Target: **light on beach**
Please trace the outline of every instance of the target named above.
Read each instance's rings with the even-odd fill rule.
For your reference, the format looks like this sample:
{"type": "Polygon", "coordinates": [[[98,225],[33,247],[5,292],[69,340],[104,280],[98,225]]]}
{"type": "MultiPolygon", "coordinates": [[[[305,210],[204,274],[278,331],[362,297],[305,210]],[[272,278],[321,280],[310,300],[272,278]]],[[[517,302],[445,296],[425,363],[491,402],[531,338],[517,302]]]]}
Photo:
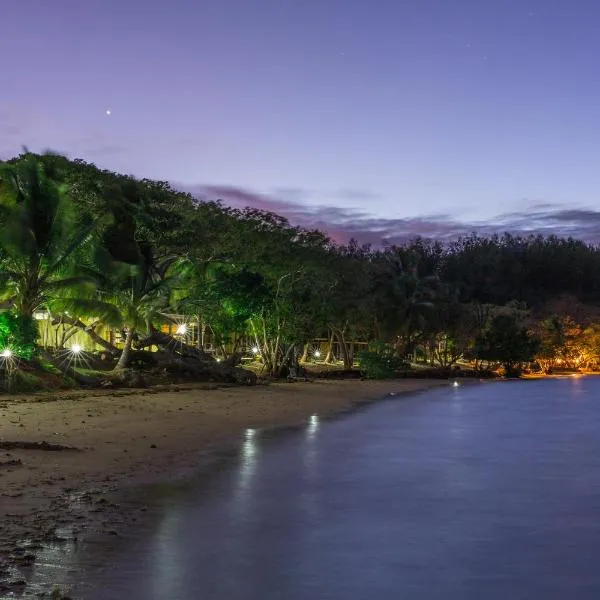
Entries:
{"type": "Polygon", "coordinates": [[[71,351],[73,354],[77,354],[81,353],[82,349],[81,345],[76,343],[71,346],[71,351]]]}
{"type": "Polygon", "coordinates": [[[176,332],[176,334],[182,336],[186,335],[187,331],[187,325],[185,324],[181,324],[177,327],[176,332]]]}
{"type": "Polygon", "coordinates": [[[13,354],[11,350],[8,348],[7,348],[3,350],[2,351],[0,354],[3,358],[11,358],[13,354]]]}
{"type": "Polygon", "coordinates": [[[251,350],[254,355],[255,353],[255,355],[259,353],[259,348],[257,346],[253,346],[251,350]]]}
{"type": "Polygon", "coordinates": [[[452,385],[454,387],[459,387],[459,385],[460,385],[458,381],[454,381],[452,385]]]}

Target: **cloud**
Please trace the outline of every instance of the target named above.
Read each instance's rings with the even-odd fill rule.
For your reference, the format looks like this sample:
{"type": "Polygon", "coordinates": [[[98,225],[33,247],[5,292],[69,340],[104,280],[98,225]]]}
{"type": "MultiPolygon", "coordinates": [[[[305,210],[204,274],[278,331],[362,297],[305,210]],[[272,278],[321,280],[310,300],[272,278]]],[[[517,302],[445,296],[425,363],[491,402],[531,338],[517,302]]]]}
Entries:
{"type": "Polygon", "coordinates": [[[306,197],[301,190],[296,190],[285,199],[258,193],[236,186],[206,185],[187,190],[202,200],[221,200],[226,204],[239,209],[248,206],[258,209],[277,213],[296,225],[326,231],[337,243],[345,243],[353,238],[362,243],[370,243],[374,245],[396,244],[418,236],[448,241],[463,235],[474,233],[486,235],[509,233],[553,235],[576,238],[594,244],[600,243],[600,211],[580,208],[567,208],[538,201],[530,205],[528,211],[505,213],[485,221],[470,221],[458,220],[448,215],[433,215],[405,218],[376,218],[364,211],[332,206],[307,206],[293,199],[306,197]]]}
{"type": "Polygon", "coordinates": [[[344,189],[337,190],[331,195],[340,200],[348,200],[362,202],[367,202],[375,200],[381,199],[381,195],[367,190],[347,188],[342,188],[344,189]]]}

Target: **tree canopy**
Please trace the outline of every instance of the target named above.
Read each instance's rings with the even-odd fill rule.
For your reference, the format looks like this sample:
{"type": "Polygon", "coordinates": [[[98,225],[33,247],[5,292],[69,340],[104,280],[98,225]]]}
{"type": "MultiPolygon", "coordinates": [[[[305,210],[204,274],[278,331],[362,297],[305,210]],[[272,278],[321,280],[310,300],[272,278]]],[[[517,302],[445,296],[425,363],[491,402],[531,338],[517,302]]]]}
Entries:
{"type": "MultiPolygon", "coordinates": [[[[124,330],[124,347],[100,340],[107,351],[120,356],[119,368],[126,366],[137,339],[156,339],[160,325],[173,314],[183,315],[221,344],[223,353],[240,350],[241,340],[250,340],[272,376],[296,360],[302,349],[314,339],[327,340],[348,369],[354,364],[355,342],[376,343],[388,364],[420,360],[447,370],[464,358],[514,369],[537,358],[546,371],[563,363],[591,366],[599,362],[600,248],[571,238],[505,235],[488,237],[466,236],[447,245],[419,238],[398,246],[375,248],[352,242],[345,245],[334,244],[324,233],[295,226],[280,216],[253,208],[233,209],[218,201],[202,202],[164,182],[147,180],[103,170],[91,164],[50,153],[41,155],[27,153],[0,164],[0,290],[4,309],[27,321],[41,308],[95,336],[96,325],[104,323],[124,330]]],[[[203,346],[199,334],[195,345],[203,346]]]]}

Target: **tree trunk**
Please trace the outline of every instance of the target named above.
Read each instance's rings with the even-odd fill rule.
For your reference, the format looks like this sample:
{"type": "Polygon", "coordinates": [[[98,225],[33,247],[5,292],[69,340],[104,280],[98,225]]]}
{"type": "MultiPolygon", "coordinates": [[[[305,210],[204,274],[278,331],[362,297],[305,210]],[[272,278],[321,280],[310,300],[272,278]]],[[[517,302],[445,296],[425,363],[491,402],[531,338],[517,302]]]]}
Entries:
{"type": "Polygon", "coordinates": [[[198,316],[196,325],[197,325],[196,347],[198,350],[202,350],[204,346],[204,330],[205,326],[200,317],[198,316]]]}
{"type": "Polygon", "coordinates": [[[127,368],[130,360],[133,339],[135,331],[134,327],[128,329],[123,349],[114,370],[121,370],[127,368]]]}
{"type": "Polygon", "coordinates": [[[338,340],[341,350],[345,369],[351,369],[353,365],[353,360],[349,351],[349,349],[345,340],[344,333],[343,331],[335,331],[336,336],[338,340]]]}
{"type": "Polygon", "coordinates": [[[101,337],[91,326],[87,326],[80,320],[62,314],[60,318],[53,319],[52,324],[53,325],[60,323],[65,323],[73,326],[88,334],[94,343],[102,348],[113,356],[119,355],[119,349],[109,342],[101,337]]]}
{"type": "Polygon", "coordinates": [[[331,364],[334,360],[334,350],[333,352],[334,346],[334,334],[335,333],[331,332],[329,339],[327,354],[326,353],[325,362],[327,364],[331,364]]]}
{"type": "Polygon", "coordinates": [[[304,363],[308,362],[309,354],[309,345],[310,344],[306,343],[303,348],[303,353],[300,359],[299,363],[304,363]]]}
{"type": "Polygon", "coordinates": [[[147,337],[136,342],[136,348],[142,349],[151,346],[156,345],[173,354],[178,354],[184,356],[188,356],[206,361],[214,361],[213,357],[207,353],[175,339],[169,335],[155,329],[153,329],[147,337]]]}

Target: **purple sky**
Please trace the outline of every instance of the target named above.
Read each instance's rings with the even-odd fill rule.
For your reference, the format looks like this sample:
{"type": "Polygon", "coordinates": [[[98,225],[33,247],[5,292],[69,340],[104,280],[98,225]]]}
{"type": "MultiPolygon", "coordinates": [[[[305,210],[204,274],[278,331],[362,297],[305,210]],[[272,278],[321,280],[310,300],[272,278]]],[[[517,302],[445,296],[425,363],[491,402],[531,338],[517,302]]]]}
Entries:
{"type": "Polygon", "coordinates": [[[229,0],[2,0],[0,55],[4,58],[0,91],[0,156],[13,155],[24,145],[33,150],[54,149],[119,171],[170,181],[213,198],[216,193],[236,204],[247,202],[276,210],[303,224],[320,224],[342,239],[350,233],[371,241],[417,233],[446,236],[454,232],[513,228],[565,232],[600,242],[600,79],[598,75],[600,4],[597,0],[229,0]]]}

